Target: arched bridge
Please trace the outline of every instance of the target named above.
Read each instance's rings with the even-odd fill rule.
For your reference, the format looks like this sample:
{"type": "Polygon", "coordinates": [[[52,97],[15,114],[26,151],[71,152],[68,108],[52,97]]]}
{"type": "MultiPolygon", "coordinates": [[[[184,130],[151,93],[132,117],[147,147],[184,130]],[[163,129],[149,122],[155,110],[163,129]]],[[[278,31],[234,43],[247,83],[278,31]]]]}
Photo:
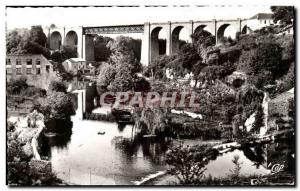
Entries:
{"type": "Polygon", "coordinates": [[[148,23],[133,25],[104,26],[92,27],[87,26],[70,28],[59,28],[55,27],[46,29],[48,32],[49,45],[52,50],[60,49],[64,46],[77,46],[78,57],[83,58],[88,61],[94,61],[94,43],[93,43],[95,35],[112,34],[142,33],[142,40],[141,63],[147,65],[161,53],[161,47],[159,43],[159,33],[163,31],[166,37],[165,48],[165,54],[168,55],[178,52],[180,43],[179,34],[183,29],[188,33],[189,37],[194,33],[202,29],[206,30],[216,37],[216,43],[217,45],[224,36],[225,32],[229,27],[235,31],[235,33],[240,32],[247,32],[247,20],[235,19],[237,20],[220,20],[198,21],[176,22],[152,23],[148,23]]]}

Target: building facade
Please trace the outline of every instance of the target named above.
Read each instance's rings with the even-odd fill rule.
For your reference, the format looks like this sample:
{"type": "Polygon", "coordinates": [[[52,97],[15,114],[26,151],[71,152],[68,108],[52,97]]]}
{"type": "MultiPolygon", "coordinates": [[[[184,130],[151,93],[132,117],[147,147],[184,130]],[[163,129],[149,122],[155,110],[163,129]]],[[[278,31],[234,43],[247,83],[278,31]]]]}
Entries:
{"type": "Polygon", "coordinates": [[[92,64],[92,62],[88,62],[85,60],[81,58],[71,58],[67,60],[66,59],[63,63],[63,66],[66,71],[71,73],[75,75],[94,75],[95,73],[95,68],[92,64]]]}
{"type": "Polygon", "coordinates": [[[7,82],[21,77],[25,77],[27,79],[27,83],[30,85],[34,85],[34,86],[42,88],[47,89],[50,82],[56,75],[56,72],[53,71],[53,65],[42,55],[38,54],[34,55],[30,54],[22,54],[14,55],[16,54],[6,55],[6,78],[7,82]]]}

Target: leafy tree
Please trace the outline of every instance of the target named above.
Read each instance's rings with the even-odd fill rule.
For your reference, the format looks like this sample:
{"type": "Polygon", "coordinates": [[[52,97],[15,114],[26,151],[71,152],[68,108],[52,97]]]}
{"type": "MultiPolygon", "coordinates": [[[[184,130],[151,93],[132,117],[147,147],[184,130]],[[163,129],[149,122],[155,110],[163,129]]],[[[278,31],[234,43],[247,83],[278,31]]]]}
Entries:
{"type": "Polygon", "coordinates": [[[61,52],[62,51],[55,51],[51,54],[50,59],[55,62],[62,63],[64,60],[64,58],[61,52]]]}
{"type": "Polygon", "coordinates": [[[201,60],[201,59],[197,52],[197,51],[193,46],[192,44],[187,43],[183,45],[173,61],[170,62],[167,66],[173,70],[176,73],[181,76],[182,76],[193,71],[195,65],[202,61],[201,60]]]}
{"type": "Polygon", "coordinates": [[[14,30],[12,31],[8,33],[7,32],[6,39],[6,51],[9,55],[9,53],[13,53],[17,51],[18,46],[21,41],[22,37],[17,30],[14,30]]]}
{"type": "Polygon", "coordinates": [[[122,54],[128,54],[128,52],[133,52],[134,58],[138,60],[138,61],[140,60],[141,52],[141,40],[139,39],[134,39],[130,37],[123,36],[119,36],[113,41],[108,41],[110,42],[106,45],[109,47],[113,54],[121,53],[122,54]]]}
{"type": "Polygon", "coordinates": [[[35,109],[40,112],[45,116],[45,121],[48,121],[52,119],[61,120],[65,120],[69,121],[71,115],[75,114],[75,113],[71,96],[62,92],[52,92],[45,98],[39,98],[37,104],[35,105],[35,109]]]}
{"type": "Polygon", "coordinates": [[[47,58],[51,57],[50,56],[50,51],[45,47],[46,45],[47,40],[46,36],[43,32],[43,30],[41,26],[32,26],[31,30],[29,31],[23,31],[23,35],[17,34],[16,35],[16,31],[15,31],[10,35],[7,36],[7,44],[8,48],[7,49],[8,53],[25,54],[42,54],[47,58]],[[21,40],[19,40],[19,36],[17,35],[21,36],[21,40]]]}
{"type": "Polygon", "coordinates": [[[67,88],[65,84],[61,81],[60,81],[54,80],[56,81],[51,81],[51,82],[48,89],[51,91],[61,92],[65,93],[67,92],[67,88]]]}
{"type": "Polygon", "coordinates": [[[31,41],[40,45],[44,47],[45,47],[47,40],[47,38],[43,31],[42,27],[40,26],[32,26],[30,32],[31,41]]]}
{"type": "Polygon", "coordinates": [[[97,85],[102,87],[106,87],[114,80],[116,73],[117,72],[115,67],[110,64],[106,63],[105,62],[103,66],[101,66],[100,72],[97,78],[97,85]]]}
{"type": "Polygon", "coordinates": [[[292,22],[292,18],[294,21],[294,7],[292,6],[271,6],[271,10],[273,13],[272,17],[275,23],[278,21],[283,24],[291,24],[292,22]]]}
{"type": "Polygon", "coordinates": [[[260,132],[260,128],[264,125],[263,122],[264,115],[262,106],[260,105],[259,105],[257,110],[256,113],[255,118],[255,122],[254,122],[252,131],[256,132],[254,133],[258,133],[260,132]]]}
{"type": "Polygon", "coordinates": [[[274,78],[279,71],[280,73],[280,68],[282,56],[282,48],[276,43],[260,43],[256,49],[251,49],[253,50],[243,52],[243,53],[240,58],[240,63],[238,67],[238,70],[244,71],[246,74],[251,75],[256,75],[260,73],[263,74],[267,74],[274,78]]]}
{"type": "Polygon", "coordinates": [[[9,94],[18,94],[23,90],[27,89],[28,88],[27,79],[27,78],[22,76],[22,77],[12,80],[11,81],[7,83],[7,90],[9,94]]]}
{"type": "Polygon", "coordinates": [[[113,41],[113,39],[109,37],[99,36],[98,35],[94,42],[94,49],[95,61],[101,62],[102,61],[108,61],[110,54],[111,56],[111,51],[109,47],[107,47],[108,43],[111,41],[113,41]]]}
{"type": "Polygon", "coordinates": [[[214,160],[216,158],[218,151],[214,149],[207,145],[203,145],[199,146],[198,145],[190,147],[183,147],[182,145],[174,147],[166,153],[166,163],[174,167],[172,171],[178,179],[182,185],[200,185],[204,178],[204,173],[206,169],[205,167],[210,160],[214,160]]]}
{"type": "Polygon", "coordinates": [[[162,55],[160,56],[159,56],[153,61],[149,64],[145,70],[145,75],[149,77],[153,77],[152,76],[156,79],[163,79],[165,76],[165,72],[167,64],[174,60],[176,57],[174,55],[170,56],[166,55],[162,55]]]}
{"type": "Polygon", "coordinates": [[[71,58],[76,58],[77,56],[77,47],[75,46],[63,46],[62,54],[63,60],[65,60],[71,58]]]}
{"type": "Polygon", "coordinates": [[[122,66],[118,68],[121,69],[117,72],[114,79],[110,84],[108,88],[109,89],[112,91],[124,91],[132,90],[134,86],[134,79],[132,74],[129,68],[125,65],[122,66]]]}
{"type": "Polygon", "coordinates": [[[202,29],[203,30],[200,30],[193,34],[192,34],[191,38],[192,37],[195,46],[199,51],[199,48],[207,48],[207,47],[215,45],[215,38],[211,33],[207,31],[202,29]]]}
{"type": "Polygon", "coordinates": [[[151,88],[151,86],[149,82],[144,78],[135,78],[134,81],[134,90],[138,92],[140,92],[149,91],[151,88]]]}

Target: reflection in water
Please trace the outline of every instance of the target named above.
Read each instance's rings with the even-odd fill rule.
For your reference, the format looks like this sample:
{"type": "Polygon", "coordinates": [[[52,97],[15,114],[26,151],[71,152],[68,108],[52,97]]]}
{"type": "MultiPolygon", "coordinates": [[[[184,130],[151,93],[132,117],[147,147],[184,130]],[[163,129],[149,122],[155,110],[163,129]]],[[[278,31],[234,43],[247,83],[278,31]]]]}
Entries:
{"type": "Polygon", "coordinates": [[[253,162],[257,169],[258,168],[265,163],[266,160],[265,159],[266,156],[264,156],[264,151],[263,147],[265,147],[265,145],[260,145],[262,146],[256,145],[258,146],[244,148],[243,151],[244,155],[250,160],[253,162]]]}
{"type": "MultiPolygon", "coordinates": [[[[165,163],[165,153],[169,144],[163,141],[158,142],[151,139],[143,140],[133,136],[132,126],[100,121],[78,120],[75,116],[72,117],[73,127],[71,132],[55,137],[44,137],[44,143],[42,146],[42,155],[49,156],[52,163],[53,170],[57,173],[58,177],[69,183],[91,185],[112,185],[116,184],[121,185],[132,184],[133,181],[141,180],[144,177],[167,169],[168,167],[165,163]],[[102,136],[98,132],[106,132],[102,136]]],[[[214,177],[222,177],[227,176],[234,167],[232,160],[235,155],[239,156],[242,163],[241,175],[260,174],[270,174],[271,164],[277,163],[286,165],[286,170],[294,173],[295,161],[290,155],[295,152],[293,143],[269,143],[271,144],[252,146],[224,154],[209,162],[206,168],[205,174],[214,177]]],[[[198,144],[206,141],[196,140],[188,140],[190,145],[198,144]]],[[[92,106],[92,96],[88,97],[87,102],[91,103],[86,106],[92,106]]],[[[60,127],[65,126],[60,123],[60,127]]]]}

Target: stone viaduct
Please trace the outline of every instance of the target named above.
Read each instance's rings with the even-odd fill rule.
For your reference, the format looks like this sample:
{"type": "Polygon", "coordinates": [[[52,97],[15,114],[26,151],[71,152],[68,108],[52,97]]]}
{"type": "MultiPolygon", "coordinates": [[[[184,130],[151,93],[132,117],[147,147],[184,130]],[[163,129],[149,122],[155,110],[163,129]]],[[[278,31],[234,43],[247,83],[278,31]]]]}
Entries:
{"type": "Polygon", "coordinates": [[[166,56],[175,53],[179,50],[179,33],[183,28],[188,32],[189,36],[201,29],[204,29],[212,33],[212,35],[216,37],[216,44],[218,44],[224,35],[225,30],[230,26],[235,29],[236,32],[241,32],[246,33],[247,29],[247,20],[238,19],[232,20],[214,20],[204,21],[173,22],[155,23],[146,23],[138,25],[128,25],[110,26],[84,27],[86,26],[78,27],[71,27],[58,28],[56,27],[44,29],[44,31],[48,37],[49,41],[50,49],[54,50],[61,49],[63,45],[69,46],[76,45],[77,47],[78,57],[82,58],[88,61],[94,61],[94,44],[93,42],[95,35],[116,34],[142,33],[141,62],[144,65],[148,65],[153,59],[159,55],[159,35],[160,31],[164,31],[166,35],[166,56]]]}

